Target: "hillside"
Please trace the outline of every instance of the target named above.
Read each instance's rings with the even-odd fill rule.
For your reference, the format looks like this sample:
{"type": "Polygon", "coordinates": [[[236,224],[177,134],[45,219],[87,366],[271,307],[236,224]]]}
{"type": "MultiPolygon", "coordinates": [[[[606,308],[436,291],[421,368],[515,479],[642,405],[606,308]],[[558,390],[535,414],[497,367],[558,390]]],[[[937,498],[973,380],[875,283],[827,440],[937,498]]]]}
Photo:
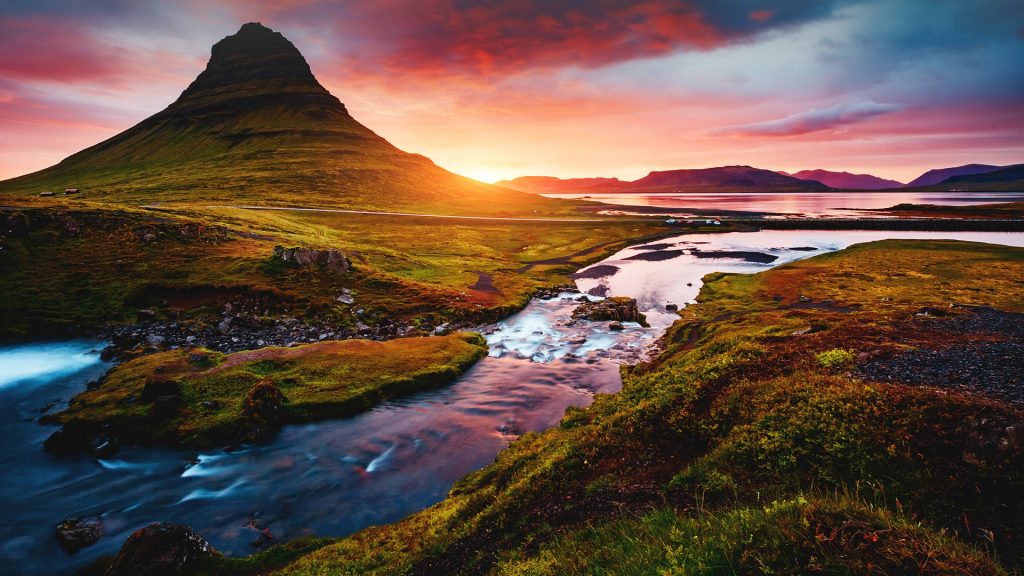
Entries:
{"type": "Polygon", "coordinates": [[[903,186],[903,183],[878,177],[870,174],[853,174],[845,171],[839,172],[820,169],[803,170],[790,175],[796,178],[820,182],[832,188],[859,190],[866,190],[896,188],[903,186]]]}
{"type": "Polygon", "coordinates": [[[89,199],[135,203],[188,201],[315,205],[358,209],[492,213],[561,210],[561,204],[486,184],[448,172],[422,156],[401,151],[355,120],[340,101],[319,84],[300,52],[283,35],[253,22],[214,45],[207,67],[172,105],[124,132],[69,157],[51,168],[0,183],[0,192],[27,195],[70,187],[80,188],[89,199]]]}
{"type": "Polygon", "coordinates": [[[906,187],[930,186],[942,183],[951,177],[981,174],[997,170],[1002,167],[998,166],[979,164],[968,164],[962,166],[929,170],[917,178],[906,184],[906,187]]]}
{"type": "Polygon", "coordinates": [[[1024,164],[1019,164],[980,174],[952,176],[941,183],[942,186],[966,190],[1024,191],[1024,164]]]}
{"type": "Polygon", "coordinates": [[[538,194],[549,193],[634,193],[657,192],[716,192],[739,191],[784,191],[791,192],[828,190],[827,186],[819,182],[808,181],[771,171],[745,166],[726,166],[702,169],[683,169],[651,172],[645,177],[632,181],[623,181],[616,178],[586,178],[564,179],[537,176],[525,177],[499,182],[500,185],[538,194]]]}

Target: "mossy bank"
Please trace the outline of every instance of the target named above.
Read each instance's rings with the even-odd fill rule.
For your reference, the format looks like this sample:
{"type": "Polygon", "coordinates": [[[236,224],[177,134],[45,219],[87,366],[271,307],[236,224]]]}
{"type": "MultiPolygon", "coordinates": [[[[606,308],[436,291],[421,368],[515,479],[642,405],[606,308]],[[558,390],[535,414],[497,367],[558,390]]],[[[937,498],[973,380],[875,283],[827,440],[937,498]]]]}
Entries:
{"type": "Polygon", "coordinates": [[[50,418],[64,427],[47,441],[47,448],[57,452],[87,450],[103,453],[125,443],[141,445],[164,444],[185,447],[205,447],[265,439],[283,424],[354,415],[369,409],[385,399],[451,383],[488,353],[484,338],[470,332],[444,336],[404,338],[381,342],[362,340],[330,341],[288,348],[274,347],[228,354],[198,349],[169,351],[147,355],[117,366],[92,388],[74,397],[66,409],[50,418]]]}

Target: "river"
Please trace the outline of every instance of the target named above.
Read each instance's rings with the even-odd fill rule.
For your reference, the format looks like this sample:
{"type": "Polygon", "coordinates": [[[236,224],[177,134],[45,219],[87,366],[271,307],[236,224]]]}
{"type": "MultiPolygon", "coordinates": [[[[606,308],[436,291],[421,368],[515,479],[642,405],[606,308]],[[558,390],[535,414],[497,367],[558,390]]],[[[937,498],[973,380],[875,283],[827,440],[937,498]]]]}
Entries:
{"type": "Polygon", "coordinates": [[[100,342],[79,341],[0,347],[0,465],[5,470],[0,488],[0,557],[10,573],[66,574],[102,555],[115,553],[131,531],[153,521],[172,521],[189,525],[225,553],[241,556],[256,551],[252,544],[265,526],[279,542],[307,534],[341,536],[373,524],[394,521],[441,500],[458,477],[489,464],[499,451],[524,432],[546,429],[558,423],[567,406],[590,404],[595,393],[611,393],[620,389],[619,365],[637,361],[675,317],[664,305],[692,303],[704,275],[712,271],[751,272],[861,242],[887,238],[948,238],[1024,246],[1024,233],[984,233],[764,231],[760,232],[680,236],[624,250],[587,269],[577,284],[582,292],[635,296],[652,327],[627,324],[622,332],[610,331],[607,322],[572,322],[570,316],[580,292],[531,302],[524,310],[494,325],[481,327],[491,348],[490,354],[451,386],[390,401],[354,418],[285,427],[272,442],[234,452],[125,449],[106,461],[86,456],[57,458],[42,451],[41,443],[56,427],[37,424],[39,415],[56,409],[110,367],[99,359],[100,342]],[[102,515],[107,535],[96,544],[70,556],[58,547],[54,538],[54,525],[68,515],[102,515]]]}

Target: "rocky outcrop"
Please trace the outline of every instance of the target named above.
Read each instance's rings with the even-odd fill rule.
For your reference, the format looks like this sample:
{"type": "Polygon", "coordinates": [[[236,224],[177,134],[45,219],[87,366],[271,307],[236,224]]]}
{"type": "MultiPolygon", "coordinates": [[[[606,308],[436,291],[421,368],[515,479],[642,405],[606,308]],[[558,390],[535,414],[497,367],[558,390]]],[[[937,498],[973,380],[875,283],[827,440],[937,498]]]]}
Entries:
{"type": "Polygon", "coordinates": [[[74,553],[83,548],[92,545],[104,535],[104,527],[100,516],[89,516],[87,517],[69,517],[65,519],[56,526],[55,536],[59,545],[69,553],[74,553]]]}
{"type": "Polygon", "coordinates": [[[270,378],[265,378],[253,386],[248,393],[242,404],[242,411],[245,422],[241,440],[245,442],[250,442],[264,440],[274,434],[281,426],[284,420],[284,404],[287,400],[270,378]]]}
{"type": "Polygon", "coordinates": [[[322,250],[298,247],[288,248],[281,246],[275,246],[273,254],[275,258],[300,268],[307,268],[315,266],[321,266],[334,273],[342,273],[348,271],[351,267],[351,262],[342,252],[332,249],[322,250]]]}
{"type": "Polygon", "coordinates": [[[582,319],[594,321],[635,322],[648,327],[645,316],[640,313],[635,299],[626,297],[611,297],[597,301],[585,301],[575,309],[572,315],[574,319],[582,319]]]}
{"type": "Polygon", "coordinates": [[[221,557],[220,553],[211,545],[187,527],[168,523],[154,523],[133,533],[127,540],[107,570],[107,576],[133,576],[143,574],[150,576],[167,576],[192,573],[196,567],[210,560],[221,557]]]}

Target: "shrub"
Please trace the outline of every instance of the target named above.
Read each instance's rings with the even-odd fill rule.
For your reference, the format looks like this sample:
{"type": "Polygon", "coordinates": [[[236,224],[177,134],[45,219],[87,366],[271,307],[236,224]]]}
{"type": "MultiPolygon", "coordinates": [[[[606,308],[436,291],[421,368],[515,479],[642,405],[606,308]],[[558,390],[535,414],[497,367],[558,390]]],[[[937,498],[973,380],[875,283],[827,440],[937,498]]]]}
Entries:
{"type": "Polygon", "coordinates": [[[835,348],[818,353],[816,357],[818,364],[825,368],[832,369],[840,368],[852,364],[855,359],[854,354],[850,351],[838,348],[835,348]]]}

